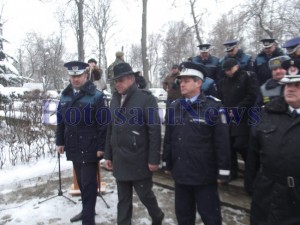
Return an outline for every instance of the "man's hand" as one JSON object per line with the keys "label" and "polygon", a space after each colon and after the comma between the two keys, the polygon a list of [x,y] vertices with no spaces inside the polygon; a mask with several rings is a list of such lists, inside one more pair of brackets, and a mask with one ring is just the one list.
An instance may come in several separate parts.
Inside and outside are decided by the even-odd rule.
{"label": "man's hand", "polygon": [[64,154],[64,146],[56,146],[56,151],[61,154]]}
{"label": "man's hand", "polygon": [[105,159],[104,166],[107,170],[112,171],[113,170],[112,161],[110,160],[106,160]]}
{"label": "man's hand", "polygon": [[99,150],[98,152],[97,150],[97,157],[100,158],[104,156],[104,151]]}
{"label": "man's hand", "polygon": [[164,173],[168,175],[171,175],[171,171],[167,170],[165,170]]}
{"label": "man's hand", "polygon": [[150,164],[148,164],[148,167],[151,172],[157,171],[159,167],[158,165]]}

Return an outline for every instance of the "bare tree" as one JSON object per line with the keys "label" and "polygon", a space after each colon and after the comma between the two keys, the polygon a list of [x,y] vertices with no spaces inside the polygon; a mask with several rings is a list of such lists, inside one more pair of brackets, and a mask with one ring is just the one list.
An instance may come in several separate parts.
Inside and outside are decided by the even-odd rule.
{"label": "bare tree", "polygon": [[142,21],[142,35],[141,42],[142,52],[143,70],[143,75],[147,83],[149,83],[149,65],[147,53],[147,1],[149,0],[143,0],[143,4]]}
{"label": "bare tree", "polygon": [[151,86],[158,87],[156,86],[160,86],[161,82],[161,80],[159,76],[159,70],[162,65],[161,56],[160,51],[161,53],[162,47],[162,35],[158,33],[157,34],[153,33],[148,36],[148,42],[149,44],[148,49],[149,55],[148,53],[149,63],[151,82]]}
{"label": "bare tree", "polygon": [[139,70],[143,68],[142,52],[140,44],[132,44],[127,54],[127,59],[126,61],[132,66],[134,70]]}
{"label": "bare tree", "polygon": [[80,61],[84,61],[85,59],[84,42],[84,20],[83,16],[84,4],[84,0],[74,0],[76,4],[78,11],[78,29],[76,33],[77,33],[77,37],[78,55],[78,60]]}
{"label": "bare tree", "polygon": [[89,0],[89,3],[87,7],[87,14],[88,22],[95,32],[98,40],[97,43],[98,55],[99,65],[101,65],[105,68],[107,68],[107,56],[106,47],[108,42],[114,34],[110,34],[110,31],[112,27],[116,24],[116,22],[111,14],[111,4],[112,4],[111,0]]}
{"label": "bare tree", "polygon": [[64,47],[62,43],[61,38],[54,35],[50,36],[46,39],[35,33],[29,33],[23,43],[18,52],[19,54],[18,58],[20,65],[23,65],[22,68],[23,73],[29,78],[37,82],[43,82],[46,89],[51,88],[59,89],[63,88],[62,83],[62,76],[64,73],[64,71],[62,59],[64,51]]}
{"label": "bare tree", "polygon": [[162,59],[165,65],[168,69],[169,70],[174,63],[179,63],[194,55],[195,54],[193,50],[195,45],[193,35],[192,29],[187,24],[182,21],[178,21],[180,22],[171,22],[169,23],[169,27],[167,31],[166,36],[163,42],[163,57]]}

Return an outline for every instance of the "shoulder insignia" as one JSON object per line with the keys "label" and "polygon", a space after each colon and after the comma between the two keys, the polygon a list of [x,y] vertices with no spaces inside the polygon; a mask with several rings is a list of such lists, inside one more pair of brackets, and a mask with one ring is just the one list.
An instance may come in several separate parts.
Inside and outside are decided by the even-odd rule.
{"label": "shoulder insignia", "polygon": [[221,102],[221,100],[211,95],[210,95],[206,96],[206,97],[213,100],[217,102]]}

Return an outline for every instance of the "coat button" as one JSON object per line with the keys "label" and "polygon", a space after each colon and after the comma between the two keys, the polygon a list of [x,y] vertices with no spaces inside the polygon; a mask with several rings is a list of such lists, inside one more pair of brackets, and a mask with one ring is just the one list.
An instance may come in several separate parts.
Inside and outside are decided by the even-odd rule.
{"label": "coat button", "polygon": [[82,136],[79,137],[82,139]]}
{"label": "coat button", "polygon": [[179,141],[183,140],[181,139],[183,138],[178,138]]}
{"label": "coat button", "polygon": [[81,153],[84,154],[83,150]]}

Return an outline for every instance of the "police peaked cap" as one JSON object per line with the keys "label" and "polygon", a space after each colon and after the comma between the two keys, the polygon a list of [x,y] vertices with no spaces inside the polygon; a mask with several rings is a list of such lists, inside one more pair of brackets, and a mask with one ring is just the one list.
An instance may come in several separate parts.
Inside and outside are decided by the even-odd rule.
{"label": "police peaked cap", "polygon": [[79,61],[71,61],[66,63],[65,62],[64,67],[66,67],[69,75],[71,76],[75,76],[83,74],[86,69],[89,65],[87,63]]}
{"label": "police peaked cap", "polygon": [[272,38],[264,38],[266,39],[262,39],[261,38],[260,43],[261,41],[264,48],[269,48],[275,43],[276,39]]}
{"label": "police peaked cap", "polygon": [[297,38],[294,38],[284,43],[282,47],[285,48],[286,48],[287,52],[287,54],[293,54],[300,46],[300,37],[295,37]]}
{"label": "police peaked cap", "polygon": [[283,67],[286,71],[287,70],[288,75],[285,75],[280,81],[281,84],[297,83],[300,82],[300,73],[299,75],[300,67],[300,59],[289,59],[291,60],[284,61],[282,64],[282,69]]}
{"label": "police peaked cap", "polygon": [[200,52],[208,52],[210,50],[211,44],[201,44],[197,46],[200,50]]}
{"label": "police peaked cap", "polygon": [[223,43],[223,44],[226,48],[225,51],[228,52],[232,50],[239,42],[240,41],[233,39],[235,40],[228,40]]}
{"label": "police peaked cap", "polygon": [[177,77],[180,78],[184,76],[188,76],[197,77],[201,79],[202,81],[208,74],[208,73],[204,66],[199,63],[187,62],[182,62],[179,66],[180,71],[180,75]]}

